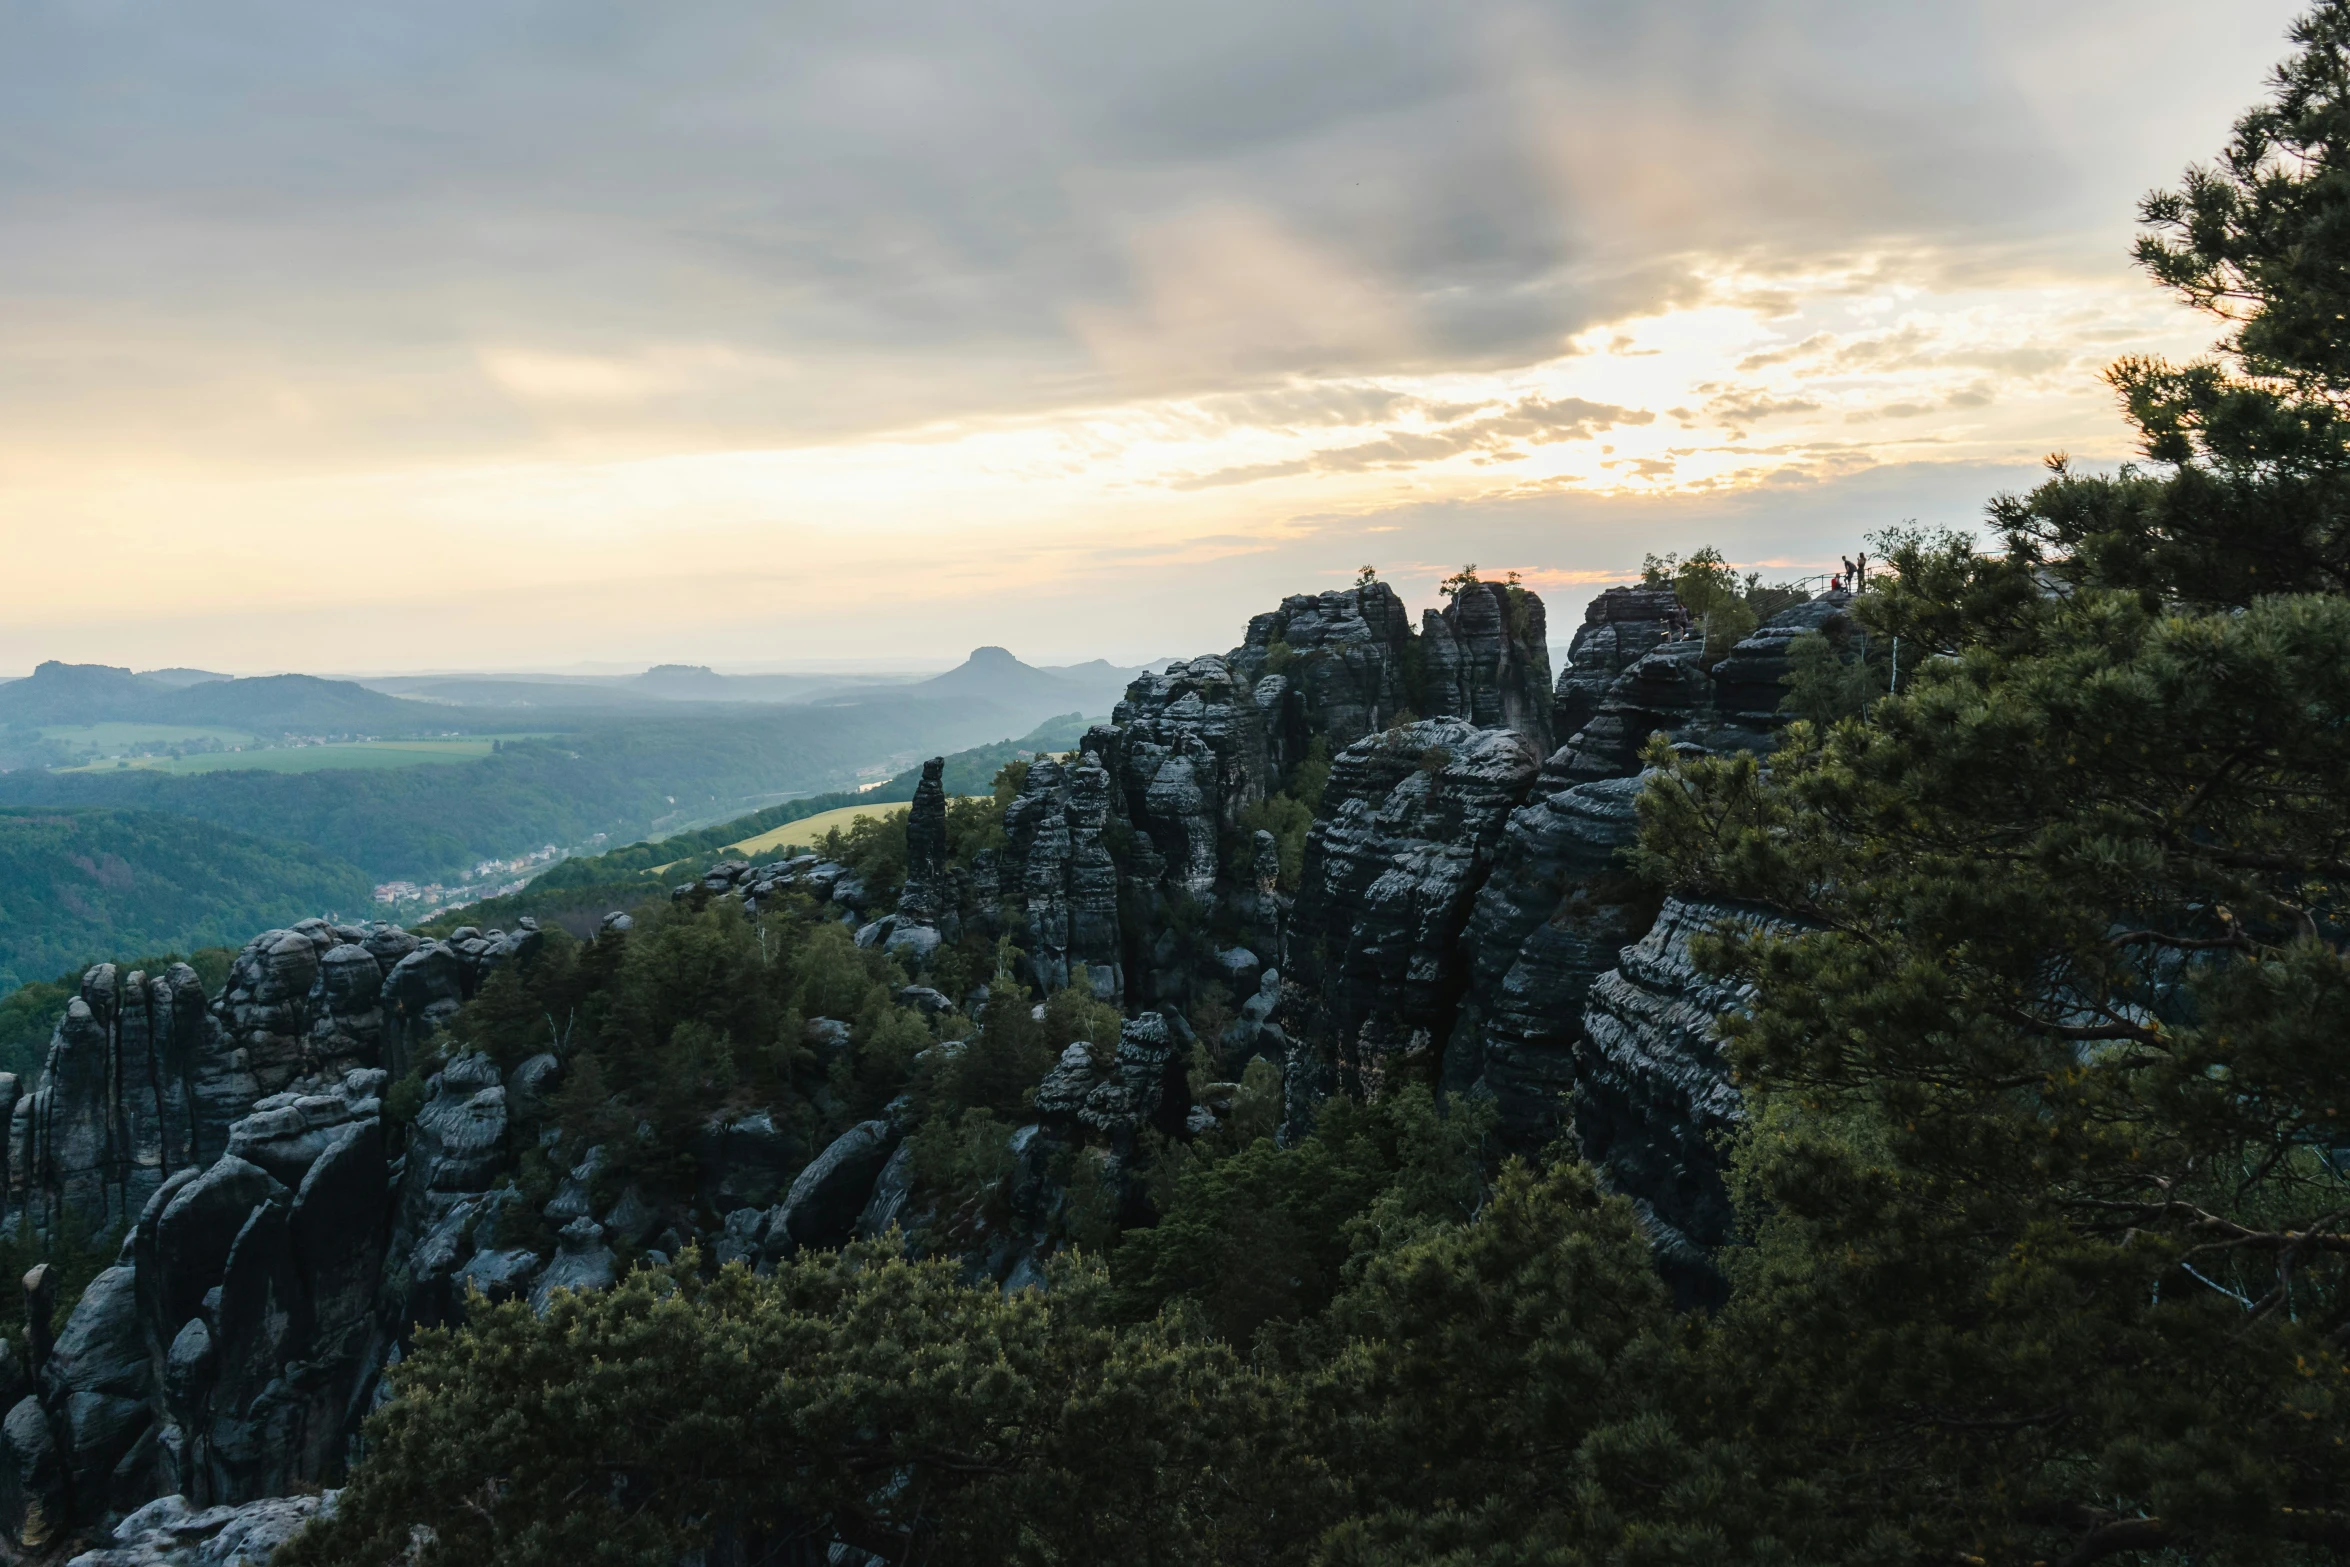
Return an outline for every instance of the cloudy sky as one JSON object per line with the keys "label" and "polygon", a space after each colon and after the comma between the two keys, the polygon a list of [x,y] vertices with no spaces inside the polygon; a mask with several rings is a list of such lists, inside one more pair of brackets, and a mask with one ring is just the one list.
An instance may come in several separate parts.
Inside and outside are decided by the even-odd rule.
{"label": "cloudy sky", "polygon": [[1249,612],[1376,564],[1417,603],[1460,563],[1523,570],[1565,615],[1651,551],[1715,545],[1774,576],[1808,574],[1887,523],[1966,524],[2053,448],[2112,462],[2130,449],[2096,369],[2124,351],[2195,352],[2212,336],[2127,265],[2135,198],[2211,153],[2279,55],[2296,0],[1275,0],[758,3],[466,0],[347,7],[283,0],[0,0],[0,551],[10,583],[0,673],[46,657],[243,670],[540,667],[678,659],[744,668],[950,658],[988,641],[1040,660],[1144,657],[1228,646]]}

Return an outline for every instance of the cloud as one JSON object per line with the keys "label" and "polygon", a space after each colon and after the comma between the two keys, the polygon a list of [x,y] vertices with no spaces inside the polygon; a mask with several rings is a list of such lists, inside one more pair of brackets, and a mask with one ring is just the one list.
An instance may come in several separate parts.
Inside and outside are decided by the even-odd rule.
{"label": "cloud", "polygon": [[[1459,418],[1429,429],[1392,429],[1374,439],[1320,449],[1302,458],[1234,466],[1174,477],[1168,482],[1178,490],[1201,490],[1316,473],[1330,474],[1409,469],[1476,452],[1488,460],[1508,461],[1523,456],[1528,448],[1586,439],[1618,426],[1644,426],[1655,422],[1655,413],[1570,396],[1555,398],[1528,397],[1471,418]],[[1420,404],[1415,411],[1425,414],[1454,412],[1454,408]],[[1398,399],[1397,407],[1411,407],[1410,402]]]}
{"label": "cloud", "polygon": [[[38,624],[211,625],[224,646],[302,613],[424,647],[494,622],[433,608],[460,578],[485,606],[570,594],[530,635],[593,642],[614,619],[668,621],[684,653],[707,620],[707,584],[756,567],[796,587],[885,581],[897,602],[1070,593],[1113,542],[1179,557],[1193,539],[1290,538],[1308,517],[1341,557],[1365,527],[1430,528],[1429,557],[1488,512],[1621,517],[1592,493],[1679,490],[1731,509],[1745,490],[1819,484],[1920,451],[1990,471],[2028,452],[2126,450],[2095,362],[2195,342],[2126,265],[2134,199],[2218,145],[2304,0],[2082,0],[2059,16],[2009,0],[1889,7],[1880,0],[1493,0],[1367,8],[1340,0],[1201,0],[1184,7],[1085,6],[1073,0],[653,6],[442,0],[364,9],[213,0],[197,6],[0,6],[0,549],[27,580],[70,580],[91,552],[116,563],[103,610],[64,602]],[[1581,521],[1542,536],[1556,570],[1592,566]],[[836,636],[779,619],[761,637]],[[375,621],[334,607],[399,602]],[[152,662],[207,662],[197,643]]]}
{"label": "cloud", "polygon": [[1818,411],[1822,405],[1815,400],[1798,397],[1777,397],[1761,389],[1745,389],[1711,398],[1705,405],[1705,412],[1716,420],[1730,424],[1745,424],[1768,418],[1790,416]]}

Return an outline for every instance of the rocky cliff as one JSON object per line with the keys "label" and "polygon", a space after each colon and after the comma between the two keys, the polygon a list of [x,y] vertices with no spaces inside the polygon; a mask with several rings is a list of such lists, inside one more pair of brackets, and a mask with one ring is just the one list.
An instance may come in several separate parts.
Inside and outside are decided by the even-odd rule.
{"label": "rocky cliff", "polygon": [[[1595,599],[1552,688],[1539,598],[1515,586],[1469,583],[1415,632],[1393,590],[1375,583],[1287,600],[1252,621],[1243,646],[1143,676],[1073,756],[1036,758],[1002,813],[1000,840],[956,856],[935,763],[914,797],[895,906],[847,867],[810,857],[717,864],[675,894],[841,921],[908,971],[898,1003],[930,1015],[1003,1003],[925,984],[956,942],[1002,939],[1038,998],[1085,979],[1126,1018],[1117,1035],[1071,1043],[1036,1088],[991,1199],[958,1216],[927,1213],[901,1102],[826,1139],[768,1109],[718,1106],[692,1146],[696,1200],[663,1206],[605,1174],[604,1149],[562,1143],[550,1112],[570,1067],[550,1023],[550,1048],[508,1068],[450,1042],[449,1024],[503,964],[531,961],[539,932],[461,929],[438,941],[389,926],[307,921],[248,942],[216,998],[182,965],[156,975],[94,966],[58,1026],[37,1086],[2,1078],[10,1216],[61,1239],[121,1235],[120,1251],[49,1341],[46,1272],[28,1277],[26,1331],[0,1352],[0,1521],[19,1539],[119,1520],[140,1540],[227,1537],[242,1507],[337,1480],[356,1429],[415,1325],[457,1321],[469,1294],[534,1301],[611,1282],[625,1255],[669,1256],[688,1242],[750,1266],[903,1224],[953,1236],[974,1275],[1025,1286],[1077,1222],[1149,1223],[1148,1149],[1217,1129],[1239,1090],[1197,1075],[1272,1062],[1291,1136],[1330,1093],[1374,1093],[1401,1074],[1494,1103],[1504,1146],[1533,1152],[1566,1135],[1645,1214],[1661,1263],[1687,1298],[1703,1298],[1727,1216],[1714,1139],[1740,1112],[1714,1051],[1714,1018],[1740,1002],[1689,961],[1693,933],[1752,912],[1661,900],[1625,873],[1649,737],[1707,749],[1771,746],[1790,642],[1808,629],[1853,642],[1842,599],[1798,605],[1708,668],[1668,591],[1617,588]],[[1292,886],[1264,817],[1325,753],[1330,762]],[[818,1065],[843,1058],[852,1026],[816,1017],[804,1042]],[[634,922],[615,912],[581,962],[619,962]],[[421,1066],[420,1098],[387,1117],[386,1088]],[[559,1163],[525,1196],[525,1160]]]}

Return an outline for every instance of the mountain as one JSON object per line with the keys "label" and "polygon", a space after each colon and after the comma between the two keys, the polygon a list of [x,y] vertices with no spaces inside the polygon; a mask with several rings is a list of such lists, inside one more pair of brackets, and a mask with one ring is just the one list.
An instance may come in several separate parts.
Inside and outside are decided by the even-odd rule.
{"label": "mountain", "polygon": [[113,666],[68,664],[52,660],[39,664],[31,676],[0,684],[0,721],[34,725],[77,724],[146,718],[155,707],[176,695],[174,687]]}
{"label": "mountain", "polygon": [[191,668],[176,667],[138,672],[141,678],[176,687],[181,687],[228,680],[234,678],[224,674]]}
{"label": "mountain", "polygon": [[834,674],[771,673],[727,676],[705,666],[668,664],[629,676],[586,676],[531,673],[472,672],[438,675],[369,677],[358,682],[377,692],[432,701],[492,707],[611,709],[629,705],[647,709],[678,702],[774,705],[911,685],[919,677],[877,672]]}
{"label": "mountain", "polygon": [[630,689],[679,701],[779,704],[804,702],[831,697],[847,697],[878,689],[909,689],[918,682],[909,677],[875,673],[828,675],[783,673],[739,675],[722,675],[705,666],[661,665],[625,682]]}
{"label": "mountain", "polygon": [[653,666],[628,683],[636,689],[671,699],[702,700],[724,700],[726,695],[726,679],[707,666],[674,664]]}
{"label": "mountain", "polygon": [[108,722],[143,722],[236,728],[259,733],[330,733],[411,731],[445,722],[445,715],[353,683],[295,674],[239,679],[224,678],[178,679],[197,671],[164,671],[166,678],[138,675],[124,668],[45,661],[29,677],[0,684],[0,723],[75,725]]}
{"label": "mountain", "polygon": [[0,808],[0,987],[10,988],[119,953],[176,951],[243,942],[253,931],[325,911],[361,917],[370,905],[370,879],[352,864],[312,848],[157,812],[98,809]]}
{"label": "mountain", "polygon": [[988,701],[1039,719],[1074,709],[1089,714],[1106,714],[1123,694],[1126,686],[1140,671],[1113,666],[1102,660],[1052,670],[1027,665],[1001,646],[976,648],[962,666],[904,688],[906,697]]}
{"label": "mountain", "polygon": [[415,703],[368,690],[354,683],[297,674],[281,675],[203,683],[173,693],[161,710],[141,717],[173,716],[175,722],[247,729],[256,732],[349,733],[430,727],[436,716]]}

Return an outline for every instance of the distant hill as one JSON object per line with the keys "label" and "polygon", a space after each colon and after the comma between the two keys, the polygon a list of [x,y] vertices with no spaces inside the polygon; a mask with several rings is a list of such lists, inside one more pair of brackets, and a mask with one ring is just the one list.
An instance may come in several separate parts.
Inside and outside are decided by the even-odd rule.
{"label": "distant hill", "polygon": [[525,707],[548,710],[617,710],[626,706],[647,710],[674,703],[776,705],[869,691],[908,688],[919,677],[869,672],[834,674],[719,674],[704,665],[660,665],[631,676],[580,676],[486,671],[444,675],[370,677],[358,682],[372,690],[398,696],[487,707]]}
{"label": "distant hill", "polygon": [[724,699],[727,684],[726,679],[707,666],[672,664],[653,666],[629,682],[638,689],[668,698],[695,700]]}
{"label": "distant hill", "polygon": [[[235,728],[257,733],[409,732],[448,721],[444,713],[351,683],[295,674],[241,679],[209,678],[190,681],[139,675],[123,668],[46,661],[29,677],[0,684],[0,724],[77,725],[116,722],[142,722]],[[176,670],[160,672],[172,677],[202,673]]]}
{"label": "distant hill", "polygon": [[70,971],[79,965],[128,952],[192,951],[199,947],[240,944],[262,929],[311,915],[333,912],[360,918],[370,909],[371,881],[356,866],[307,846],[258,837],[212,824],[152,812],[97,809],[0,808],[0,990]]}
{"label": "distant hill", "polygon": [[904,688],[907,698],[981,699],[1038,718],[1057,711],[1108,712],[1138,671],[1119,668],[1102,661],[1050,670],[1028,665],[1000,646],[976,648],[964,664],[943,674]]}
{"label": "distant hill", "polygon": [[[537,876],[523,891],[446,911],[422,928],[444,931],[462,924],[507,925],[524,914],[563,924],[582,935],[592,932],[604,911],[629,908],[681,877],[656,875],[657,868],[684,860],[696,874],[733,844],[847,806],[901,803],[912,800],[921,775],[919,764],[872,789],[835,791],[801,798],[711,826],[628,845],[600,855],[574,857]],[[1004,765],[1038,754],[1075,748],[1092,721],[1075,711],[1047,721],[1028,734],[946,754],[942,782],[948,796],[987,794]]]}
{"label": "distant hill", "polygon": [[[1025,733],[1043,714],[1010,708],[976,695],[941,695],[839,706],[734,706],[705,710],[683,703],[680,716],[603,718],[554,740],[507,740],[492,754],[459,766],[281,773],[241,770],[178,775],[152,770],[0,773],[0,805],[82,805],[168,811],[243,831],[293,839],[360,866],[377,879],[449,880],[483,859],[505,857],[545,844],[577,845],[602,832],[616,842],[731,818],[800,792],[842,787],[877,762],[900,766],[919,756],[957,750],[996,735]],[[222,689],[198,686],[186,698]]]}
{"label": "distant hill", "polygon": [[140,678],[159,682],[166,685],[178,687],[228,680],[234,677],[223,674],[191,668],[175,667],[138,672]]}
{"label": "distant hill", "polygon": [[[480,709],[524,709],[534,713],[657,711],[672,704],[661,696],[600,683],[558,683],[489,677],[403,680],[393,694],[416,700]],[[391,681],[366,682],[370,689],[383,690],[394,687]]]}

